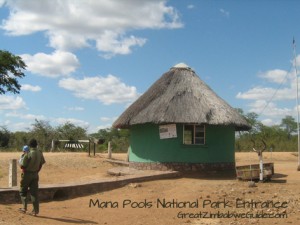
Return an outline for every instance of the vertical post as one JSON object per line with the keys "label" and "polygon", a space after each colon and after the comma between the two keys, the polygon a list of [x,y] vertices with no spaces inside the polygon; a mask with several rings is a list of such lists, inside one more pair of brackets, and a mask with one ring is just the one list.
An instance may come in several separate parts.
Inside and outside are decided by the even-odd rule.
{"label": "vertical post", "polygon": [[94,152],[94,156],[95,156],[96,150],[96,143],[94,142],[93,148]]}
{"label": "vertical post", "polygon": [[50,149],[51,153],[54,149],[54,140],[52,140],[51,145],[51,151]]}
{"label": "vertical post", "polygon": [[262,183],[263,179],[263,160],[262,153],[261,151],[259,155],[260,165],[260,180]]}
{"label": "vertical post", "polygon": [[297,69],[296,52],[296,45],[294,37],[293,39],[293,47],[294,63],[296,78],[296,100],[297,118],[297,125],[298,143],[298,165],[297,170],[300,171],[300,139],[299,116],[299,102],[298,83],[298,73]]}
{"label": "vertical post", "polygon": [[130,151],[130,147],[129,145],[127,153],[126,162],[129,162],[129,157]]}
{"label": "vertical post", "polygon": [[9,162],[9,187],[12,187],[17,186],[17,160],[15,159],[11,159]]}
{"label": "vertical post", "polygon": [[111,144],[110,140],[108,143],[108,159],[111,159],[112,155]]}

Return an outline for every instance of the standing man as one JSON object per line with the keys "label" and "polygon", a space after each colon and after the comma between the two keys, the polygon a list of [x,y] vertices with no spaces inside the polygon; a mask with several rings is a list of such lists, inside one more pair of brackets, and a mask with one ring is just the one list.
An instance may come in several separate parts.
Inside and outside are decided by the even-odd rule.
{"label": "standing man", "polygon": [[39,203],[38,190],[39,176],[38,174],[42,167],[45,162],[45,160],[43,154],[40,150],[37,149],[37,142],[35,139],[31,139],[29,143],[30,151],[29,153],[25,155],[23,160],[21,164],[22,171],[20,185],[20,195],[23,207],[18,210],[21,212],[26,213],[27,209],[27,193],[29,189],[31,200],[33,204],[33,210],[30,215],[36,216],[39,212]]}

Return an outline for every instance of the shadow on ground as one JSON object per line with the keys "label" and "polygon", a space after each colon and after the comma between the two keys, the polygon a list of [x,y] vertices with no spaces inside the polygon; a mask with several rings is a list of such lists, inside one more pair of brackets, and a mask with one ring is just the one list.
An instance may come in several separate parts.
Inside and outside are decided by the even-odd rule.
{"label": "shadow on ground", "polygon": [[73,218],[68,217],[64,218],[46,217],[48,216],[38,216],[38,218],[48,219],[49,220],[53,220],[66,223],[77,224],[98,224],[98,223],[93,221],[87,220],[85,220]]}

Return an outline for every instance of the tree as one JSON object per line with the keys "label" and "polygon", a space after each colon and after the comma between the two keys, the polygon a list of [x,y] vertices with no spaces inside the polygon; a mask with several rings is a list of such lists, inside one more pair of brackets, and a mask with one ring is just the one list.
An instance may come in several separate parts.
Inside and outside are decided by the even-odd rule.
{"label": "tree", "polygon": [[294,118],[291,116],[286,116],[286,117],[282,119],[281,125],[284,129],[285,133],[287,134],[289,141],[293,132],[294,134],[297,130],[297,123],[296,123]]}
{"label": "tree", "polygon": [[21,71],[26,68],[26,64],[25,64],[20,56],[13,55],[13,54],[7,51],[0,50],[0,94],[5,94],[6,92],[10,92],[16,94],[18,94],[20,90],[21,86],[18,81],[17,78],[21,78],[25,76],[23,72]]}
{"label": "tree", "polygon": [[91,134],[91,136],[97,139],[100,139],[104,141],[105,142],[98,147],[100,151],[103,151],[107,149],[108,142],[111,142],[112,149],[119,152],[125,152],[128,150],[129,144],[129,140],[130,134],[129,130],[125,129],[108,128],[104,129],[100,129],[97,133]]}
{"label": "tree", "polygon": [[14,149],[19,150],[21,149],[23,145],[28,145],[29,140],[33,137],[32,136],[29,132],[21,131],[18,131],[11,133],[10,141],[8,146]]}
{"label": "tree", "polygon": [[56,133],[58,133],[59,138],[62,139],[72,140],[87,139],[87,129],[82,128],[73,124],[70,122],[66,122],[65,124],[61,125],[56,128]]}
{"label": "tree", "polygon": [[246,119],[247,121],[252,127],[251,131],[255,133],[258,132],[260,127],[261,127],[261,123],[258,120],[258,114],[254,112],[251,112],[246,114]]}
{"label": "tree", "polygon": [[254,135],[260,132],[261,127],[263,126],[261,122],[258,119],[258,114],[254,112],[250,112],[246,114],[244,114],[244,111],[240,108],[235,109],[238,111],[240,115],[244,117],[248,123],[252,128],[250,129],[248,133],[252,135]]}
{"label": "tree", "polygon": [[[55,132],[57,140],[59,140],[63,139],[64,140],[69,140],[72,144],[72,142],[77,143],[78,140],[88,139],[87,134],[87,130],[88,129],[77,126],[70,122],[67,122],[62,125],[59,125],[55,130]],[[54,144],[59,148],[61,145],[62,144],[58,141]],[[76,150],[76,148],[71,148],[71,152],[72,151]],[[84,145],[84,149],[87,149],[87,147],[88,146]]]}
{"label": "tree", "polygon": [[48,121],[38,120],[36,119],[34,124],[32,124],[33,127],[31,131],[32,138],[35,138],[38,142],[39,147],[43,150],[50,149],[52,140],[54,136],[54,130]]}
{"label": "tree", "polygon": [[0,147],[8,147],[9,142],[10,138],[10,133],[7,129],[6,127],[2,126],[0,128]]}

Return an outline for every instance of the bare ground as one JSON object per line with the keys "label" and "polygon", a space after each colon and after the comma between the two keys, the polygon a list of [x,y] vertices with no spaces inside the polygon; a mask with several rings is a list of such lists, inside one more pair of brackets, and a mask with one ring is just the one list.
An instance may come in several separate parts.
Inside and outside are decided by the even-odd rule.
{"label": "bare ground", "polygon": [[[256,183],[256,187],[248,187],[248,182],[239,181],[230,177],[224,177],[214,174],[207,176],[202,176],[196,173],[186,174],[177,179],[159,180],[127,185],[125,187],[88,196],[61,201],[42,202],[40,206],[40,215],[36,217],[18,213],[19,204],[0,205],[0,224],[47,224],[51,225],[64,224],[122,224],[126,225],[163,224],[288,224],[300,224],[300,176],[297,170],[297,153],[264,153],[264,161],[271,161],[275,163],[275,174],[270,182]],[[78,181],[91,181],[96,178],[107,177],[106,171],[114,166],[104,162],[105,156],[88,157],[86,153],[46,153],[45,157],[47,162],[40,173],[40,184],[68,183]],[[8,159],[19,157],[19,153],[0,153],[0,187],[7,187]],[[258,158],[256,153],[236,153],[237,165],[252,164],[258,163]],[[114,154],[113,158],[125,159],[126,155]],[[285,217],[283,218],[267,218],[269,217]],[[235,217],[248,217],[246,218],[233,218]]]}

